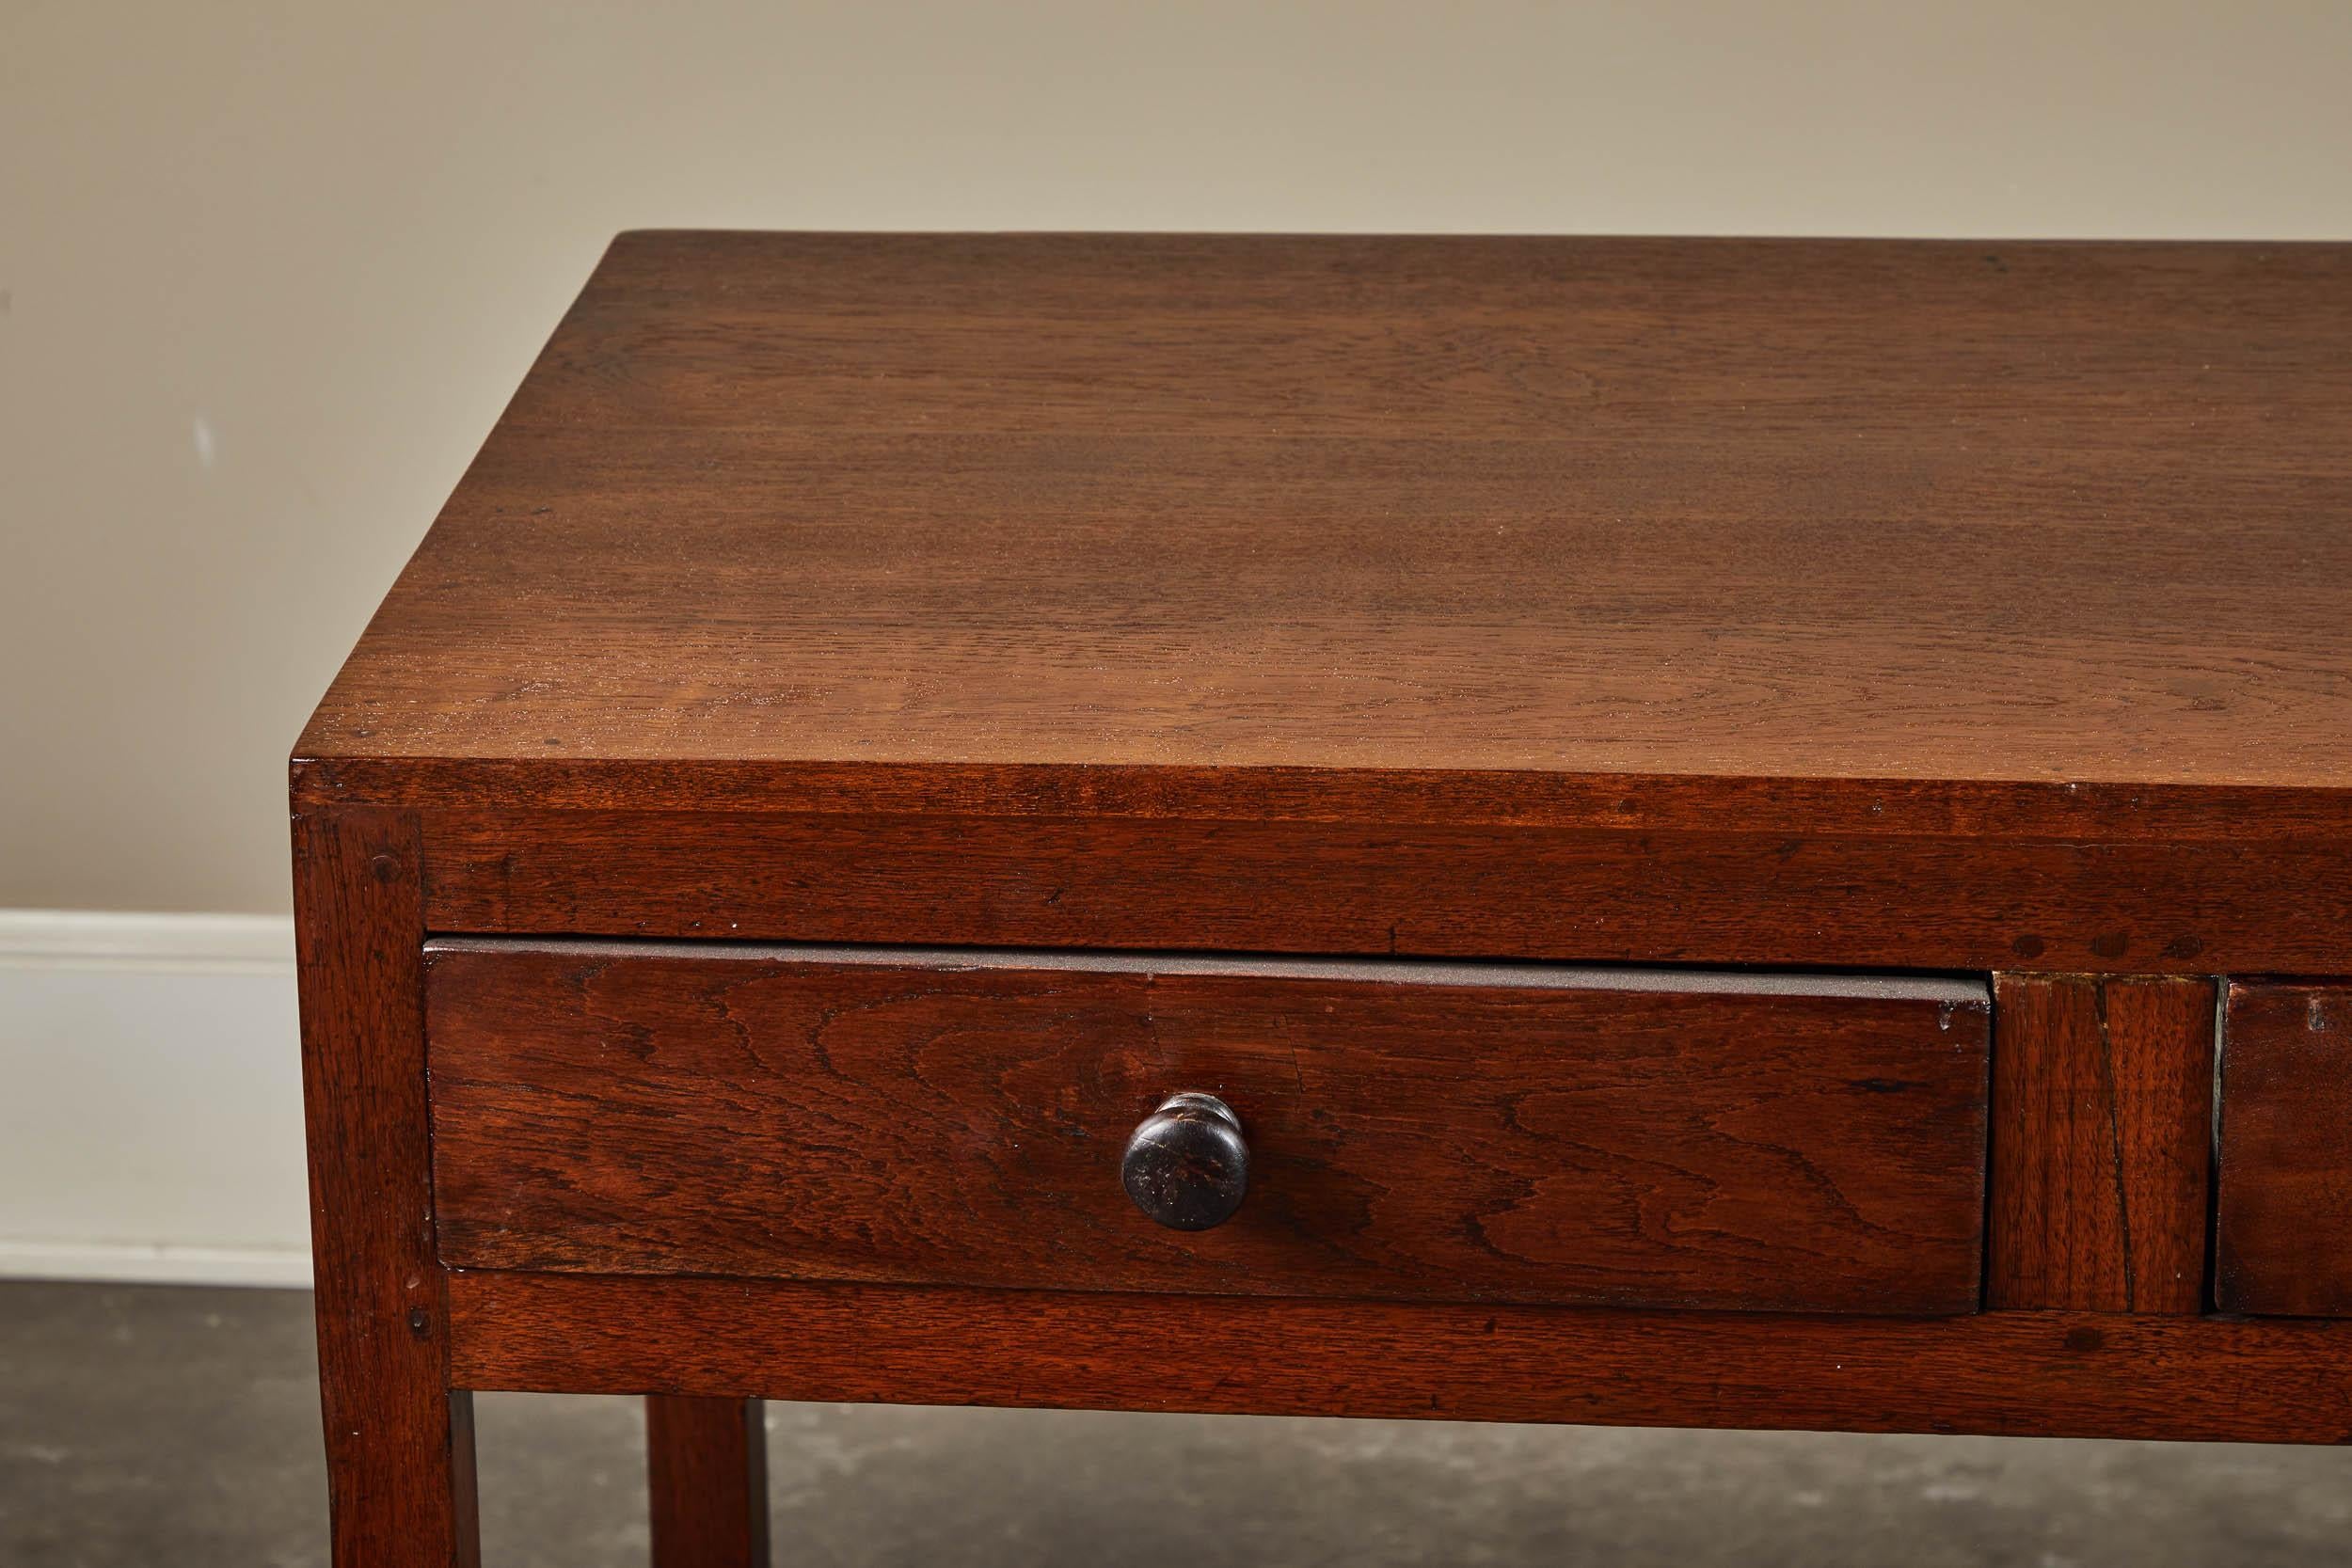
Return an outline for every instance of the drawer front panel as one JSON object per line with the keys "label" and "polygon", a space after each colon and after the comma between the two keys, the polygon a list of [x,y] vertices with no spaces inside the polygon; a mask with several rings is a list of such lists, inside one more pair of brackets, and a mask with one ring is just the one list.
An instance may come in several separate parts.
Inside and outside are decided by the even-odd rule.
{"label": "drawer front panel", "polygon": [[2225,1010],[2219,1128],[2216,1246],[2216,1304],[2226,1312],[2307,1316],[2352,1316],[2352,984],[2258,982],[2230,985]]}
{"label": "drawer front panel", "polygon": [[[1949,1314],[1978,1305],[1990,1003],[1982,987],[1961,982],[1652,974],[1538,967],[448,940],[427,948],[428,1018],[439,1244],[453,1266],[1263,1294]],[[1248,1196],[1224,1225],[1191,1233],[1153,1225],[1121,1190],[1120,1157],[1130,1132],[1172,1092],[1216,1094],[1238,1113],[1248,1147]]]}

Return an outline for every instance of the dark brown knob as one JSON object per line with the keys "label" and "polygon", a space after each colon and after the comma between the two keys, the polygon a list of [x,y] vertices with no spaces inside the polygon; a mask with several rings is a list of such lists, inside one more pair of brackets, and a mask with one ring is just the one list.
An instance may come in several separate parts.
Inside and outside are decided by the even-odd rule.
{"label": "dark brown knob", "polygon": [[1171,1096],[1136,1128],[1127,1144],[1121,1164],[1122,1185],[1138,1208],[1157,1224],[1180,1230],[1201,1231],[1224,1223],[1238,1209],[1247,1192],[1249,1155],[1238,1117],[1221,1100],[1205,1093],[1185,1092]]}

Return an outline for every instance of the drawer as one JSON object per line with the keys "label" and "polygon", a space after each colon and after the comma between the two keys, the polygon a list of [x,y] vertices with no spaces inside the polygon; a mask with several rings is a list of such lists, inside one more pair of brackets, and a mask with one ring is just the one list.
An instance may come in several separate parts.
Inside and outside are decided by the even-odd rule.
{"label": "drawer", "polygon": [[[1927,1314],[1972,1311],[1979,1302],[1990,1002],[1977,982],[1596,970],[1576,967],[440,939],[426,951],[434,1179],[440,1249],[452,1266],[1226,1293]],[[1210,1229],[1172,1230],[1146,1216],[1122,1188],[1121,1158],[1137,1125],[1182,1091],[1217,1096],[1240,1120],[1248,1191],[1231,1218]]]}
{"label": "drawer", "polygon": [[2216,1299],[2221,1310],[2237,1313],[2313,1316],[2352,1316],[2352,983],[2233,983],[2227,990],[2224,1019],[2216,1212]]}

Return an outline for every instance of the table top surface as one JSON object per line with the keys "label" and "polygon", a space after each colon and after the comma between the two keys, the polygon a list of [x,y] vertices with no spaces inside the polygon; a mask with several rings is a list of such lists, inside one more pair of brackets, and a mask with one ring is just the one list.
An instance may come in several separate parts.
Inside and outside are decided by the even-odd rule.
{"label": "table top surface", "polygon": [[643,233],[616,240],[317,711],[296,757],[442,770],[703,766],[841,780],[1067,773],[1511,776],[2216,790],[2352,791],[2352,245],[1452,238]]}

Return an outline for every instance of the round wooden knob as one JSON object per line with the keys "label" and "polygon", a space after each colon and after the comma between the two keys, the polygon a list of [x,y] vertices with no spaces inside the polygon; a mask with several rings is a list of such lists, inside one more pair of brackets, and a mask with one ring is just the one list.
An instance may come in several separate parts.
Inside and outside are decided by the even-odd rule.
{"label": "round wooden knob", "polygon": [[1223,1223],[1238,1209],[1248,1190],[1248,1150],[1238,1117],[1219,1099],[1205,1093],[1185,1092],[1170,1096],[1135,1130],[1126,1147],[1121,1164],[1122,1186],[1137,1207],[1157,1224],[1180,1230],[1204,1230]]}

